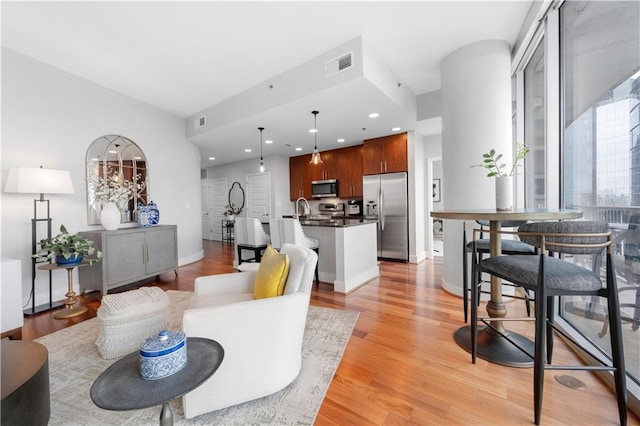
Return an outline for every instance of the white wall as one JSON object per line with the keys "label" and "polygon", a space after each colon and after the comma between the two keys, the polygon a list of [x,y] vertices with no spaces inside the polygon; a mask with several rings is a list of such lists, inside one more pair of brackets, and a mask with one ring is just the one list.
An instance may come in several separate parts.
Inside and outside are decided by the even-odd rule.
{"label": "white wall", "polygon": [[[87,148],[97,138],[106,134],[121,134],[136,142],[145,153],[149,164],[150,198],[160,207],[160,224],[176,224],[178,228],[178,255],[180,264],[195,261],[203,257],[202,245],[199,149],[185,138],[184,119],[160,110],[10,50],[2,48],[2,191],[10,168],[20,166],[70,170],[75,191],[74,195],[50,195],[54,235],[62,223],[72,232],[101,228],[87,225],[87,202],[85,180],[85,157]],[[22,260],[23,300],[27,301],[31,287],[31,219],[33,215],[33,200],[38,195],[22,194],[8,194],[3,192],[1,196],[2,219],[1,256]],[[63,299],[67,285],[66,274],[53,271],[54,284],[53,299]],[[35,304],[40,304],[48,300],[46,273],[39,272]]]}
{"label": "white wall", "polygon": [[424,187],[426,180],[426,165],[424,161],[425,149],[425,144],[424,137],[412,131],[408,133],[408,145],[409,167],[408,179],[409,209],[409,263],[419,263],[427,257],[425,238],[425,223],[427,214],[427,204],[424,195]]}
{"label": "white wall", "polygon": [[[271,202],[270,211],[271,217],[280,217],[283,215],[289,215],[293,213],[293,204],[289,199],[289,158],[281,155],[270,156],[264,157],[265,165],[267,170],[270,174],[270,194]],[[206,177],[210,179],[221,178],[227,178],[229,187],[235,181],[241,182],[242,188],[246,190],[246,176],[258,172],[258,159],[250,159],[242,161],[206,168]],[[245,216],[244,209],[240,216]]]}
{"label": "white wall", "polygon": [[[424,181],[425,182],[423,194],[425,200],[424,231],[424,238],[427,258],[433,257],[433,221],[430,215],[431,211],[441,210],[444,202],[444,192],[442,184],[442,134],[424,136],[424,162],[426,166]],[[441,202],[433,202],[432,191],[433,179],[440,179]]]}

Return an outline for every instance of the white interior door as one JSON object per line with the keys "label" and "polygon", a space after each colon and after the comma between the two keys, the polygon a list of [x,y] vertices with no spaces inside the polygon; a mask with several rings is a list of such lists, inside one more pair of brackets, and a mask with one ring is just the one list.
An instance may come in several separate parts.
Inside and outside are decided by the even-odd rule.
{"label": "white interior door", "polygon": [[201,180],[201,185],[202,225],[202,238],[206,240],[213,240],[212,230],[212,226],[210,214],[209,182],[206,178]]}
{"label": "white interior door", "polygon": [[246,179],[247,187],[247,198],[246,205],[247,217],[252,217],[260,219],[263,222],[267,222],[270,218],[270,176],[269,172],[247,175]]}
{"label": "white interior door", "polygon": [[228,191],[227,178],[209,179],[209,196],[210,204],[209,215],[211,219],[212,239],[218,241],[222,241],[222,221],[225,217],[223,213],[226,205],[228,202]]}

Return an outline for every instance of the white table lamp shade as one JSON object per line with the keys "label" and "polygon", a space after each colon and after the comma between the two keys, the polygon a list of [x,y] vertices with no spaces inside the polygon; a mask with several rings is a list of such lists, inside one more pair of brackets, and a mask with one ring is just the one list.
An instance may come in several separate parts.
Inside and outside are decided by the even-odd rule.
{"label": "white table lamp shade", "polygon": [[60,194],[73,194],[74,190],[69,171],[38,168],[14,167],[10,169],[5,187],[5,192],[9,193]]}

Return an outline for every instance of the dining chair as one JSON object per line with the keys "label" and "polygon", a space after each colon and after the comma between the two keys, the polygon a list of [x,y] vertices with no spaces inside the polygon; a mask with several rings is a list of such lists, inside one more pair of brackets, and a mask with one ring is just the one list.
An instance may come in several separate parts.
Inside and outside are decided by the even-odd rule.
{"label": "dining chair", "polygon": [[[612,238],[607,223],[584,221],[529,222],[520,226],[517,233],[521,240],[539,249],[538,256],[524,255],[496,256],[477,261],[473,266],[473,277],[471,309],[471,341],[472,363],[476,362],[478,338],[478,322],[482,322],[493,331],[507,337],[491,324],[492,318],[479,318],[477,302],[479,296],[478,283],[480,273],[487,273],[521,286],[535,293],[535,318],[520,318],[524,320],[534,320],[535,326],[533,355],[522,348],[533,359],[534,377],[533,384],[535,424],[540,424],[545,370],[566,370],[613,371],[620,423],[625,426],[627,417],[626,382],[622,336],[616,276],[612,256]],[[597,365],[552,365],[553,340],[554,332],[559,334],[586,353],[593,355],[589,350],[555,325],[554,320],[555,296],[599,296],[607,299],[612,361],[612,365],[601,363]],[[594,271],[565,259],[579,255],[593,255],[606,249],[605,285],[601,278],[600,270]]]}
{"label": "dining chair", "polygon": [[[467,241],[466,227],[463,222],[463,296],[464,322],[468,323],[469,282],[468,259],[469,254],[473,253],[473,246],[475,245],[477,255],[480,261],[484,255],[490,254],[490,239],[483,236],[484,229],[489,227],[489,221],[481,220],[475,220],[480,226],[479,238],[472,241]],[[520,240],[503,239],[501,242],[501,253],[507,255],[533,255],[537,254],[536,248]],[[518,299],[524,299],[526,304],[527,317],[531,315],[530,297],[527,291],[523,289],[523,296],[505,295],[507,297]],[[528,221],[501,221],[501,229],[515,229]],[[480,290],[481,293],[487,294],[490,292]],[[503,284],[513,286],[510,282]],[[483,284],[481,280],[480,286]]]}

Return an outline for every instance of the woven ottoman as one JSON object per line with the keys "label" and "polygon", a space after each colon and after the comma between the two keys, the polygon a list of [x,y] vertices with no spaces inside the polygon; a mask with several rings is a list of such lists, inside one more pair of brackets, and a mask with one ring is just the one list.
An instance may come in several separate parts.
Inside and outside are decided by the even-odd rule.
{"label": "woven ottoman", "polygon": [[98,336],[96,344],[103,359],[114,359],[138,351],[140,345],[146,338],[156,334],[163,329],[168,329],[170,308],[169,299],[165,292],[157,287],[142,287],[142,288],[121,293],[103,296],[101,304],[97,311],[97,315],[100,325]]}

